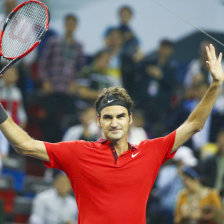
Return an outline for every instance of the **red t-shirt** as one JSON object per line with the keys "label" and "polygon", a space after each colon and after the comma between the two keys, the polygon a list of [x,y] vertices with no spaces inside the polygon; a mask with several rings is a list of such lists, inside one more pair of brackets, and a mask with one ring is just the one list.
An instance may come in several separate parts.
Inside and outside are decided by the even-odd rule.
{"label": "red t-shirt", "polygon": [[76,197],[79,212],[78,221],[79,224],[145,224],[146,210],[147,201],[152,187],[160,167],[167,159],[173,158],[174,154],[170,154],[175,138],[175,131],[164,137],[158,138],[151,140],[144,140],[137,146],[131,146],[129,150],[122,154],[117,158],[116,153],[110,141],[106,140],[93,142],[80,141],[76,141],[56,143],[44,143],[51,162],[44,162],[47,167],[60,169],[66,173],[70,180]]}

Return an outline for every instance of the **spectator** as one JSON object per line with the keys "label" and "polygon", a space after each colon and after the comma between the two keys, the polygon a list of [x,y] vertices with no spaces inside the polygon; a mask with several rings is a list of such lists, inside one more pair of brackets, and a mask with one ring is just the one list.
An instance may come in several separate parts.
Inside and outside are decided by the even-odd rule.
{"label": "spectator", "polygon": [[219,194],[214,189],[210,189],[202,185],[200,182],[198,173],[193,169],[189,167],[182,167],[182,173],[183,183],[185,187],[179,194],[176,206],[175,213],[175,224],[180,224],[197,223],[203,224],[207,223],[216,224],[221,224],[222,218],[221,219],[222,209],[222,202]]}
{"label": "spectator", "polygon": [[200,78],[206,82],[210,83],[210,74],[206,64],[207,57],[206,54],[205,46],[209,44],[209,42],[207,41],[202,41],[199,48],[199,58],[195,59],[193,59],[190,63],[185,76],[184,83],[185,87],[189,88],[193,83],[193,80],[196,75],[200,76]]}
{"label": "spectator", "polygon": [[[179,191],[183,189],[183,185],[181,180],[180,173],[183,166],[187,166],[194,167],[197,165],[198,161],[194,156],[191,149],[185,146],[181,146],[178,150],[174,157],[174,161],[169,161],[163,166],[159,172],[159,175],[156,184],[156,189],[157,199],[153,206],[154,208],[153,213],[156,213],[157,219],[155,223],[159,223],[160,221],[164,222],[168,224],[173,224],[174,214],[175,202],[179,193]],[[154,215],[156,214],[151,214]]]}
{"label": "spectator", "polygon": [[[23,98],[21,92],[16,85],[18,78],[18,71],[16,67],[10,67],[6,72],[3,77],[0,81],[0,101],[8,113],[16,123],[20,125],[20,127],[25,128],[26,128],[27,120],[27,115],[23,105]],[[0,145],[3,158],[4,157],[8,154],[9,146],[9,144],[6,138],[1,134],[0,135]]]}
{"label": "spectator", "polygon": [[107,88],[111,86],[115,86],[116,84],[116,79],[115,79],[107,74],[109,74],[109,66],[110,56],[109,52],[105,50],[101,50],[96,53],[93,59],[93,63],[91,65],[85,66],[82,70],[79,75],[80,79],[79,80],[79,95],[81,99],[86,100],[92,102],[96,100],[100,92],[103,88]]}
{"label": "spectator", "polygon": [[134,145],[136,145],[140,144],[141,141],[148,139],[147,132],[145,130],[144,126],[145,121],[143,112],[139,110],[136,110],[134,113],[133,122],[131,126],[130,127],[128,135],[128,142]]}
{"label": "spectator", "polygon": [[[203,146],[209,142],[214,142],[217,131],[219,129],[224,125],[223,120],[223,115],[219,113],[220,112],[216,109],[216,103],[214,108],[212,112],[209,116],[205,124],[204,129],[199,132],[193,136],[191,140],[187,143],[187,145],[193,148],[193,149],[199,158],[200,155],[200,151]],[[171,125],[172,122],[172,125],[177,125],[184,121],[197,105],[202,98],[204,93],[206,92],[208,85],[208,83],[204,81],[196,81],[191,91],[191,97],[190,99],[187,95],[187,99],[183,100],[176,110],[173,115],[169,121]],[[173,126],[169,127],[172,128]]]}
{"label": "spectator", "polygon": [[224,191],[224,169],[223,165],[224,157],[224,129],[221,129],[218,133],[216,139],[216,144],[218,147],[218,153],[205,159],[201,161],[200,168],[202,176],[202,180],[205,185],[211,187],[216,188],[219,192]]}
{"label": "spectator", "polygon": [[84,66],[85,58],[82,49],[82,45],[75,39],[74,39],[73,35],[77,28],[78,20],[76,16],[72,15],[67,15],[65,18],[65,33],[63,38],[53,37],[49,38],[47,42],[40,61],[40,75],[42,82],[42,91],[43,95],[39,101],[44,102],[42,106],[46,112],[46,115],[43,120],[43,126],[41,127],[45,140],[56,142],[61,140],[63,131],[62,124],[64,117],[68,114],[74,115],[75,108],[75,103],[77,88],[76,84],[77,74],[80,69]]}
{"label": "spectator", "polygon": [[42,81],[42,88],[44,93],[59,93],[63,94],[68,93],[70,94],[75,92],[75,81],[77,77],[77,72],[83,67],[85,60],[81,44],[74,38],[74,33],[76,30],[78,24],[78,20],[76,16],[68,14],[65,18],[65,33],[63,38],[53,37],[48,40],[40,61],[40,77]]}
{"label": "spectator", "polygon": [[136,78],[134,74],[135,72],[136,63],[142,59],[143,58],[143,54],[141,50],[139,45],[139,41],[134,32],[130,26],[130,23],[133,17],[134,13],[133,9],[129,6],[125,5],[121,7],[118,9],[119,25],[114,27],[109,27],[106,31],[106,36],[110,31],[114,29],[118,29],[120,32],[122,36],[122,47],[120,53],[120,65],[122,80],[121,82],[124,87],[128,90],[129,94],[133,97],[135,96],[135,88],[132,82],[136,82],[135,78]]}
{"label": "spectator", "polygon": [[94,141],[98,139],[100,130],[99,132],[99,130],[96,121],[96,116],[95,109],[92,107],[87,107],[82,112],[81,117],[80,119],[81,123],[77,125],[71,127],[66,131],[62,140],[64,141],[83,140],[90,141]]}
{"label": "spectator", "polygon": [[54,183],[54,187],[52,189],[46,190],[38,194],[35,198],[33,202],[32,214],[31,214],[29,222],[31,224],[73,224],[77,223],[77,215],[78,211],[75,199],[69,194],[71,190],[69,179],[63,174],[59,174],[56,178]]}
{"label": "spectator", "polygon": [[4,24],[5,20],[6,20],[6,18],[15,7],[16,9],[17,4],[17,0],[4,0],[4,2],[2,3],[4,6],[4,14],[0,14],[0,30]]}
{"label": "spectator", "polygon": [[[170,109],[171,101],[176,85],[175,68],[173,61],[171,60],[171,56],[173,52],[173,43],[169,40],[162,40],[156,53],[155,56],[151,56],[145,57],[143,61],[139,64],[139,76],[142,76],[142,80],[140,82],[141,87],[136,94],[138,94],[140,101],[136,104],[145,111],[145,117],[148,118],[147,122],[150,126],[150,129],[154,136],[153,137],[158,136],[157,129],[158,126],[164,125],[163,129],[165,130],[167,121],[167,115]],[[160,111],[160,113],[157,112]]]}
{"label": "spectator", "polygon": [[116,84],[122,84],[121,69],[121,57],[123,41],[123,37],[121,32],[119,29],[115,28],[111,28],[107,33],[105,38],[105,42],[106,46],[104,47],[107,49],[110,54],[109,69],[108,74],[114,78],[116,79]]}

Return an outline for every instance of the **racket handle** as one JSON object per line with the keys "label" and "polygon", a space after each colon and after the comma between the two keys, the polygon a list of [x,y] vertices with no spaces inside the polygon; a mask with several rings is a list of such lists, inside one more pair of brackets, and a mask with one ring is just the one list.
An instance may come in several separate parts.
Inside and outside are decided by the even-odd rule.
{"label": "racket handle", "polygon": [[0,77],[3,76],[4,73],[13,65],[21,58],[16,58],[13,60],[3,68],[0,72]]}

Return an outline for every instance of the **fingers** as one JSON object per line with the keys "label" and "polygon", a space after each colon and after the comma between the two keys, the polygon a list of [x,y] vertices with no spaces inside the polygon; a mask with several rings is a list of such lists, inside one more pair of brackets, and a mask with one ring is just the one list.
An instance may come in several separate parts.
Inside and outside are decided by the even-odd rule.
{"label": "fingers", "polygon": [[211,44],[209,45],[210,49],[211,55],[213,59],[216,59],[216,54],[214,46]]}
{"label": "fingers", "polygon": [[206,51],[208,59],[210,62],[212,60],[212,56],[210,50],[210,49],[207,45],[206,47]]}
{"label": "fingers", "polygon": [[220,53],[218,58],[218,62],[221,63],[222,59],[222,53]]}
{"label": "fingers", "polygon": [[222,53],[219,54],[218,61],[216,58],[216,52],[214,46],[211,44],[208,45],[210,46],[206,46],[207,58],[208,56],[208,61],[216,60],[220,63],[221,63],[222,57]]}

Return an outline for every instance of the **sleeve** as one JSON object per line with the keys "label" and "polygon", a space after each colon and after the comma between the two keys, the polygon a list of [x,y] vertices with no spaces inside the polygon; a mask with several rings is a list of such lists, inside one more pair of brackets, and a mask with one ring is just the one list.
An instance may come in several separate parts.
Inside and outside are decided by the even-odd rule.
{"label": "sleeve", "polygon": [[164,157],[165,161],[164,162],[168,159],[172,159],[174,157],[175,153],[175,152],[171,154],[171,151],[173,147],[175,140],[176,134],[176,130],[174,131],[168,135],[159,139],[161,139],[161,148],[163,155],[164,153]]}
{"label": "sleeve", "polygon": [[171,151],[175,142],[176,130],[174,131],[168,135],[163,137],[157,138],[150,140],[146,140],[141,142],[140,144],[143,148],[147,149],[145,150],[148,155],[149,158],[155,158],[160,166],[167,160],[173,158],[175,154],[175,152],[171,154]]}
{"label": "sleeve", "polygon": [[55,168],[63,171],[66,172],[69,167],[70,162],[72,159],[72,163],[75,164],[77,163],[77,152],[81,150],[79,150],[81,146],[80,141],[72,141],[68,142],[52,143],[44,142],[50,161],[51,162],[48,162],[44,161],[45,166],[49,168]]}

